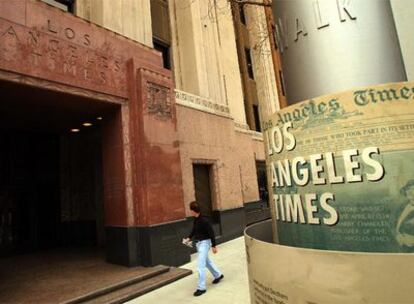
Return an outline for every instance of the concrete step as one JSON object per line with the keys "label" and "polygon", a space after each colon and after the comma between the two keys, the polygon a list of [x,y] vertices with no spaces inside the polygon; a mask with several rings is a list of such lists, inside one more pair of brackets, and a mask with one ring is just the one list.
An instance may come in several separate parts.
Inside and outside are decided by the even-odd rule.
{"label": "concrete step", "polygon": [[173,282],[186,276],[190,275],[193,271],[189,270],[172,267],[170,267],[168,272],[166,272],[139,282],[134,283],[106,294],[103,294],[87,301],[81,302],[87,304],[119,304],[133,299],[151,291]]}
{"label": "concrete step", "polygon": [[91,292],[61,303],[64,304],[71,304],[84,303],[90,300],[126,287],[161,275],[170,271],[170,267],[161,265],[159,265],[154,267],[148,268],[148,270],[136,276],[123,281],[118,282],[114,284],[106,286],[103,288],[98,289]]}

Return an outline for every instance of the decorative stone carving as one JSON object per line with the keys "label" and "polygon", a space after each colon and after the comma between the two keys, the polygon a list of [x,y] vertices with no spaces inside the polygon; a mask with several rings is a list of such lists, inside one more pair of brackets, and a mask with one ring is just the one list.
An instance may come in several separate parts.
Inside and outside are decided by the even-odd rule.
{"label": "decorative stone carving", "polygon": [[145,112],[151,115],[155,115],[156,119],[163,120],[172,119],[172,107],[171,102],[170,89],[151,82],[147,82],[147,95],[145,107]]}
{"label": "decorative stone carving", "polygon": [[228,106],[222,104],[218,104],[210,100],[208,100],[199,96],[188,93],[183,91],[175,90],[176,99],[176,103],[185,106],[206,112],[226,117],[230,117],[230,111]]}

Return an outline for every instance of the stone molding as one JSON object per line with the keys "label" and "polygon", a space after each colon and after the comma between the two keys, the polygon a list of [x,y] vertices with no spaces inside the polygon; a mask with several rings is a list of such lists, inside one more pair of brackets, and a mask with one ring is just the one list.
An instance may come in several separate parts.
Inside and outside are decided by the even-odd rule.
{"label": "stone molding", "polygon": [[234,118],[230,114],[229,106],[218,104],[208,99],[190,93],[175,89],[175,100],[176,104],[197,110],[211,114],[217,115],[223,117],[232,119],[234,122],[235,131],[246,134],[251,135],[253,140],[263,141],[263,136],[261,132],[257,132],[250,129],[248,125],[244,123],[234,121]]}
{"label": "stone molding", "polygon": [[249,125],[236,122],[235,123],[235,128],[236,132],[242,133],[246,134],[251,135],[253,140],[262,141],[263,141],[263,135],[261,132],[253,131],[255,130],[250,130]]}
{"label": "stone molding", "polygon": [[205,112],[228,118],[231,118],[229,107],[225,105],[217,103],[209,99],[176,89],[175,92],[176,102],[177,104]]}
{"label": "stone molding", "polygon": [[265,140],[263,138],[263,133],[254,131],[250,131],[252,132],[251,136],[252,134],[252,139],[254,140],[261,141]]}
{"label": "stone molding", "polygon": [[241,132],[247,131],[250,131],[250,129],[248,125],[244,123],[236,122],[235,120],[234,125],[235,123],[235,128],[240,130],[237,130]]}
{"label": "stone molding", "polygon": [[81,88],[59,83],[48,80],[38,78],[13,72],[6,71],[0,69],[0,79],[3,80],[18,83],[53,91],[71,94],[84,97],[89,98],[93,100],[98,100],[122,105],[127,103],[127,99],[120,97]]}

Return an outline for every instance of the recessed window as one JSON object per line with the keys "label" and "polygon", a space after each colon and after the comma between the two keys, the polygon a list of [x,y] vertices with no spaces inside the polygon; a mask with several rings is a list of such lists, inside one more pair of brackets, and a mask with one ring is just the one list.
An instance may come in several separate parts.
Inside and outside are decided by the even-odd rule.
{"label": "recessed window", "polygon": [[280,83],[282,91],[283,96],[286,96],[285,87],[284,79],[283,74],[283,73],[280,69],[279,71]]}
{"label": "recessed window", "polygon": [[170,46],[154,38],[153,41],[154,49],[159,50],[157,51],[161,52],[163,60],[163,67],[167,69],[171,69],[170,50]]}
{"label": "recessed window", "polygon": [[42,1],[58,8],[65,11],[72,13],[74,12],[74,4],[75,0],[42,0]]}
{"label": "recessed window", "polygon": [[277,29],[274,24],[273,26],[272,24],[272,31],[273,37],[274,47],[277,51],[278,50],[278,46],[277,41],[278,43],[277,34]]}
{"label": "recessed window", "polygon": [[247,24],[246,21],[246,17],[244,9],[244,5],[239,5],[239,12],[240,18],[240,22],[245,25]]}
{"label": "recessed window", "polygon": [[150,0],[151,8],[152,29],[153,39],[153,44],[154,48],[162,53],[163,63],[164,68],[169,69],[172,67],[171,60],[171,46],[172,42],[171,37],[171,31],[169,13],[168,0]]}
{"label": "recessed window", "polygon": [[249,78],[254,79],[253,68],[252,62],[251,53],[250,49],[245,48],[245,54],[247,69],[247,71]]}
{"label": "recessed window", "polygon": [[259,110],[259,106],[255,105],[253,105],[253,111],[255,122],[255,131],[260,132],[261,132],[261,124]]}

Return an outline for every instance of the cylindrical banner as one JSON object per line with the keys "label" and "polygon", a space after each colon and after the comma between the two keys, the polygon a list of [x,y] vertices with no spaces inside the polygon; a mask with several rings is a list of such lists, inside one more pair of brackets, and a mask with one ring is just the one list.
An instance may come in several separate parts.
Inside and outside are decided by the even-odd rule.
{"label": "cylindrical banner", "polygon": [[280,244],[299,247],[330,250],[372,252],[414,252],[414,83],[405,82],[362,88],[308,100],[283,109],[264,122],[264,134],[267,156],[267,164],[271,206],[275,241]]}
{"label": "cylindrical banner", "polygon": [[414,279],[414,255],[410,254],[386,253],[361,253],[326,251],[289,247],[270,243],[268,239],[262,237],[263,232],[270,230],[270,223],[263,222],[246,228],[245,237],[251,304],[412,304],[414,297],[413,283]]}
{"label": "cylindrical banner", "polygon": [[356,87],[403,81],[407,80],[392,11],[389,0],[272,0],[275,20],[277,42],[280,52],[287,98],[289,104],[323,95],[341,91]]}

